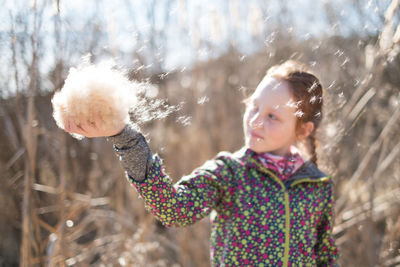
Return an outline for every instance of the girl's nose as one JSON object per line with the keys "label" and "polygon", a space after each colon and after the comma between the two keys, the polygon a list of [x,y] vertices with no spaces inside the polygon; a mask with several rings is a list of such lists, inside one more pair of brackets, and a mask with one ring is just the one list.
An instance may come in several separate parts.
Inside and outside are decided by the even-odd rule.
{"label": "girl's nose", "polygon": [[263,123],[258,113],[256,114],[254,114],[250,119],[249,123],[250,127],[254,129],[258,129],[263,127]]}

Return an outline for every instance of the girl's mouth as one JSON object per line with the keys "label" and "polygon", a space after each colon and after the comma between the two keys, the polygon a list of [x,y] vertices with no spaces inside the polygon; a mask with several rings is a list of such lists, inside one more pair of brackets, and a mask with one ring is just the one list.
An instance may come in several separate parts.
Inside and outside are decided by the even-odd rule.
{"label": "girl's mouth", "polygon": [[258,134],[253,131],[250,130],[249,133],[250,136],[255,139],[265,139],[260,135]]}

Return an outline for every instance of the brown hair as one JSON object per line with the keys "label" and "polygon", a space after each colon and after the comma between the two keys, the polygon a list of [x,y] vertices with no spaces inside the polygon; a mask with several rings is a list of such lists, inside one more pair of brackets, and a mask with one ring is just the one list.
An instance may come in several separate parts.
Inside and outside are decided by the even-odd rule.
{"label": "brown hair", "polygon": [[297,121],[296,128],[299,129],[302,123],[313,122],[314,126],[314,129],[307,139],[311,157],[311,161],[317,164],[317,157],[316,150],[317,142],[315,134],[318,127],[322,119],[323,92],[323,88],[318,78],[314,75],[311,72],[305,65],[295,61],[289,60],[279,65],[275,65],[268,70],[266,76],[277,78],[287,82],[293,94],[297,101],[296,105],[297,109],[296,115],[298,119]]}

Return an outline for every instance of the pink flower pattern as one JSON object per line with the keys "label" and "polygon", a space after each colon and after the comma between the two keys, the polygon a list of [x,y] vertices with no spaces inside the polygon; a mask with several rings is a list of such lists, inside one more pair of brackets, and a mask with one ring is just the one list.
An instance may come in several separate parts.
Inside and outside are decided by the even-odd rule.
{"label": "pink flower pattern", "polygon": [[269,153],[257,154],[256,158],[261,161],[266,168],[271,170],[277,174],[279,178],[283,181],[288,179],[292,175],[296,172],[297,169],[301,167],[305,163],[297,148],[292,145],[289,155],[285,156],[273,155]]}

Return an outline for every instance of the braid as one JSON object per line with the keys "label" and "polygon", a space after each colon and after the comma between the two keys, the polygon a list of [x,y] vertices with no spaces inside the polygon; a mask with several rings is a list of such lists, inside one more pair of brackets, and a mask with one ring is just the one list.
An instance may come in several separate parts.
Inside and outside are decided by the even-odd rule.
{"label": "braid", "polygon": [[308,136],[308,137],[310,148],[311,156],[310,160],[315,164],[318,166],[317,163],[317,152],[316,154],[317,141],[315,137],[315,131]]}

